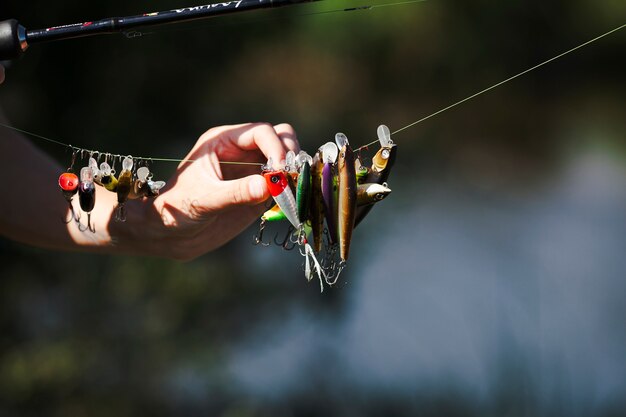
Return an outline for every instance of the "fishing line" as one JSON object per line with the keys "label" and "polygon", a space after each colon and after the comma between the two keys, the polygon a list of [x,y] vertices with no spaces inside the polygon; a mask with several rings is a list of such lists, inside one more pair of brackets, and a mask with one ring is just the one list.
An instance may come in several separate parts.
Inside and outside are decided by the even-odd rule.
{"label": "fishing line", "polygon": [[[626,27],[626,23],[620,26],[606,32],[540,63],[510,77],[473,94],[454,103],[392,132],[392,135],[397,134],[429,119],[464,103],[526,74],[550,63],[616,32]],[[15,127],[0,123],[0,126],[40,139],[56,144],[70,148],[75,151],[90,153],[104,154],[120,158],[124,156],[120,154],[112,154],[76,147],[66,143]],[[138,159],[166,162],[192,162],[195,160],[168,158],[138,157]],[[220,164],[242,165],[263,166],[263,163],[256,163],[232,161],[220,161]],[[368,147],[378,142],[378,139],[356,149],[358,151]],[[420,2],[426,0],[412,0],[412,1],[398,3],[402,4]],[[392,5],[390,2],[389,4],[377,5],[381,7]]]}
{"label": "fishing line", "polygon": [[[16,131],[31,137],[39,139],[68,148],[73,152],[89,154],[107,155],[112,158],[122,158],[126,155],[108,153],[82,148],[66,143],[35,133],[4,124],[0,122],[0,126],[9,129]],[[338,9],[326,10],[316,12],[304,13],[295,15],[295,17],[303,17],[329,14],[341,12],[362,11],[386,7],[399,6],[425,2],[426,0],[407,0],[403,1],[379,4],[355,6]],[[183,31],[204,28],[208,26],[206,25],[195,27],[178,28],[169,30],[159,30],[150,32],[136,31],[128,31],[122,33],[128,38],[139,37],[150,34],[150,35],[165,32]],[[177,163],[186,162],[193,162],[196,160],[169,158],[147,157],[135,157],[139,159],[163,162],[173,162]],[[238,165],[263,166],[264,164],[258,163],[231,161],[220,161],[219,163],[225,165]],[[269,21],[281,19],[280,18],[255,19],[252,23]],[[211,27],[233,25],[237,23],[213,24]]]}
{"label": "fishing line", "polygon": [[[15,127],[1,123],[0,126],[32,137],[65,147],[74,152],[88,154],[106,155],[108,157],[114,159],[122,159],[128,155],[117,154],[82,148],[50,138],[28,131]],[[144,157],[141,156],[132,158],[136,159],[163,162],[193,162],[197,160],[189,159],[164,158],[154,157]],[[265,165],[262,163],[227,161],[219,161],[220,164],[229,165],[240,165],[261,166]]]}
{"label": "fishing line", "polygon": [[[508,78],[482,90],[439,110],[431,114],[409,124],[393,132],[392,135],[399,133],[427,120],[483,94],[530,72],[556,60],[575,51],[599,40],[626,27],[626,23],[600,35],[579,45],[574,47],[551,58],[525,70]],[[356,149],[359,150],[368,147],[378,142],[378,139]]]}

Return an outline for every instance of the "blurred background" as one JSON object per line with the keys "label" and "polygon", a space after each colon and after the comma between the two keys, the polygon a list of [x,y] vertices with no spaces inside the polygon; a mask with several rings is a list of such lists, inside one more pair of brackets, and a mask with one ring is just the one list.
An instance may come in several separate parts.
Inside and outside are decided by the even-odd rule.
{"label": "blurred background", "polygon": [[[618,416],[626,407],[626,34],[624,30],[393,137],[400,150],[389,182],[393,192],[356,231],[351,260],[338,287],[319,294],[319,283],[304,280],[300,255],[251,245],[257,224],[223,248],[187,263],[148,258],[50,252],[0,239],[0,416],[132,416],[136,415],[291,416]],[[492,1],[429,1],[354,12],[307,14],[385,1],[331,1],[148,30],[145,36],[131,39],[115,35],[34,46],[8,68],[0,102],[14,126],[78,146],[116,153],[182,158],[200,134],[212,126],[252,121],[289,122],[296,128],[302,147],[311,153],[341,130],[356,147],[376,139],[376,127],[384,122],[392,131],[626,22],[626,3],[620,0]],[[15,18],[29,29],[194,5],[185,1],[125,1],[55,2],[37,0],[2,2],[0,19]],[[70,163],[64,148],[32,139],[63,165]],[[155,177],[170,177],[176,164],[154,164]]]}

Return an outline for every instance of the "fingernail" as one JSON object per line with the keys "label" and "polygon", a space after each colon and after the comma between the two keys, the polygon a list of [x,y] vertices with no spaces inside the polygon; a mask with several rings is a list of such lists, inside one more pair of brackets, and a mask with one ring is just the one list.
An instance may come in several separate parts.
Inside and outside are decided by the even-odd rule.
{"label": "fingernail", "polygon": [[259,200],[264,198],[267,192],[267,186],[264,178],[260,176],[254,176],[249,182],[249,189],[250,195],[252,199]]}

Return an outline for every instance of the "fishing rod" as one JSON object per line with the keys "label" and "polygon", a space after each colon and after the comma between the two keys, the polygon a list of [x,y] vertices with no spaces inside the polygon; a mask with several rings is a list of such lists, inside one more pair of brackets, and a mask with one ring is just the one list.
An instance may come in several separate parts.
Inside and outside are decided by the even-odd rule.
{"label": "fishing rod", "polygon": [[0,21],[0,60],[8,60],[20,57],[31,44],[105,34],[119,33],[140,27],[160,25],[207,18],[240,12],[268,8],[273,8],[321,0],[232,0],[218,3],[175,9],[132,16],[108,18],[99,20],[57,26],[41,29],[28,30],[15,19]]}

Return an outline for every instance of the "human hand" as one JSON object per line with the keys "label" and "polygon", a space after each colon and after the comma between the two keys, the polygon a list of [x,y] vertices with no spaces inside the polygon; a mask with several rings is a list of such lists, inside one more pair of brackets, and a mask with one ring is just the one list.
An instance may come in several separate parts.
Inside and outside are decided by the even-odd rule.
{"label": "human hand", "polygon": [[167,186],[156,199],[127,203],[128,219],[126,223],[109,224],[112,241],[119,247],[137,253],[167,257],[182,260],[192,259],[224,244],[240,233],[262,214],[265,209],[264,204],[270,195],[258,165],[229,165],[220,163],[229,161],[257,163],[265,163],[270,156],[274,162],[283,161],[288,150],[298,153],[299,147],[294,130],[289,124],[272,125],[257,123],[213,128],[202,135],[185,159],[190,160],[180,164],[175,175],[169,180]]}

